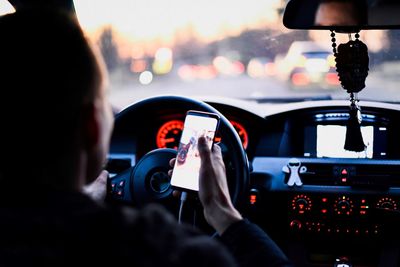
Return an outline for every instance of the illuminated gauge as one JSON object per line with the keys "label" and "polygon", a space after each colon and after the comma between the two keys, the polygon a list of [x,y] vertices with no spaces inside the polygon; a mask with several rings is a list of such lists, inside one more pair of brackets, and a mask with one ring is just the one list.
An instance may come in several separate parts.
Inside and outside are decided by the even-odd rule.
{"label": "illuminated gauge", "polygon": [[[244,148],[247,149],[248,143],[248,134],[243,125],[235,121],[230,121],[233,127],[234,127],[238,134],[240,138]],[[222,138],[220,136],[216,136],[215,141],[216,142],[221,142]]]}
{"label": "illuminated gauge", "polygon": [[344,196],[340,196],[335,202],[334,206],[334,210],[337,215],[351,215],[353,211],[354,208],[353,201],[349,199],[351,198]]}
{"label": "illuminated gauge", "polygon": [[397,210],[397,204],[393,199],[388,197],[383,197],[385,198],[381,198],[376,205],[376,208],[380,209],[393,210]]}
{"label": "illuminated gauge", "polygon": [[301,195],[297,195],[292,199],[291,206],[293,211],[299,214],[303,214],[306,212],[310,211],[312,207],[312,203],[311,198],[304,194],[299,194]]}
{"label": "illuminated gauge", "polygon": [[183,121],[177,120],[173,120],[165,123],[161,126],[157,134],[156,140],[158,149],[159,148],[170,148],[177,149],[179,145],[179,142],[180,138],[183,128],[184,124]]}
{"label": "illuminated gauge", "polygon": [[230,121],[231,123],[238,133],[239,136],[242,142],[244,148],[247,149],[248,143],[248,134],[243,125],[235,121]]}

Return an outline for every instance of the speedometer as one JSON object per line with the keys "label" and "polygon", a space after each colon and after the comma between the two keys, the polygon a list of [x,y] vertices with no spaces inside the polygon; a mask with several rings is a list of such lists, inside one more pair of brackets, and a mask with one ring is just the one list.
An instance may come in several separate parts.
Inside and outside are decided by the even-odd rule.
{"label": "speedometer", "polygon": [[173,120],[165,123],[160,127],[156,137],[157,147],[160,148],[169,148],[178,149],[180,137],[183,129],[184,124],[182,121],[178,120]]}
{"label": "speedometer", "polygon": [[[184,125],[183,121],[177,120],[172,120],[165,123],[159,128],[156,139],[158,149],[159,148],[170,148],[177,149],[179,145],[180,138]],[[237,131],[242,142],[244,148],[247,149],[248,143],[248,134],[246,130],[243,125],[235,121],[230,121],[232,125]],[[221,137],[216,137],[215,139],[216,143],[221,141]]]}
{"label": "speedometer", "polygon": [[239,136],[242,142],[244,148],[247,149],[248,143],[248,134],[246,130],[243,125],[235,121],[230,121],[233,126],[238,133]]}

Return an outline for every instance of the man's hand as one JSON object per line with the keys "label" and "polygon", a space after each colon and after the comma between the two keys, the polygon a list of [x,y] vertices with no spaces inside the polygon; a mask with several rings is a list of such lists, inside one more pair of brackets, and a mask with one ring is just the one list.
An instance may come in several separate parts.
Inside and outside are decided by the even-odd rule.
{"label": "man's hand", "polygon": [[103,170],[100,174],[96,179],[96,180],[91,183],[83,187],[83,192],[94,200],[97,201],[102,202],[104,201],[106,197],[106,193],[107,181],[109,173],[105,170]]}
{"label": "man's hand", "polygon": [[[221,153],[221,149],[218,145],[214,145],[212,152],[208,147],[205,137],[200,137],[198,141],[198,148],[201,160],[201,165],[199,177],[199,197],[204,209],[204,216],[207,221],[220,235],[233,223],[243,219],[239,212],[233,206],[229,193],[226,176],[225,167]],[[174,168],[175,159],[170,160],[170,166]],[[174,196],[179,196],[179,191],[173,191]],[[172,176],[173,170],[169,170],[168,175]]]}
{"label": "man's hand", "polygon": [[205,218],[210,225],[215,228],[220,235],[233,223],[243,219],[239,212],[233,206],[229,193],[226,176],[225,167],[222,156],[221,149],[218,145],[214,145],[212,152],[208,147],[205,137],[200,137],[198,141],[198,145],[201,161],[199,184],[199,198],[203,205]]}

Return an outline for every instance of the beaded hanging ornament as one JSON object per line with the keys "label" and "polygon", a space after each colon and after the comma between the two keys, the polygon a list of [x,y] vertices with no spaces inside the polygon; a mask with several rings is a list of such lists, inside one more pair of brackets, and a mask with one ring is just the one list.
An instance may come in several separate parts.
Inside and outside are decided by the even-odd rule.
{"label": "beaded hanging ornament", "polygon": [[350,104],[349,119],[347,123],[346,138],[344,148],[349,151],[362,152],[366,149],[361,132],[361,126],[362,120],[361,109],[359,105],[358,93],[365,87],[365,82],[369,69],[368,64],[369,66],[368,48],[363,42],[359,40],[360,36],[358,32],[355,35],[355,40],[352,40],[351,34],[349,34],[349,42],[337,46],[335,37],[335,33],[332,29],[331,34],[333,51],[336,63],[336,68],[342,88],[349,93],[350,99]]}

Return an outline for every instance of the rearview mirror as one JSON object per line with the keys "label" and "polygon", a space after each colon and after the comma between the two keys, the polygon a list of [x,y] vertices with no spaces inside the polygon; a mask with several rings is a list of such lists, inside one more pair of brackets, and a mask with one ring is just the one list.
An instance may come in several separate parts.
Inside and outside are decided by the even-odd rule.
{"label": "rearview mirror", "polygon": [[400,1],[396,0],[290,0],[285,9],[283,20],[283,24],[290,29],[327,29],[344,32],[355,32],[364,29],[400,29]]}

